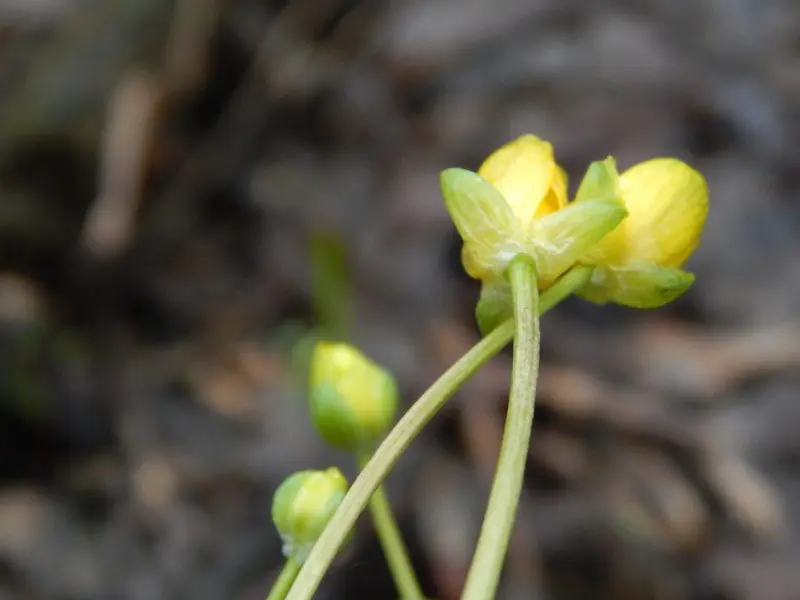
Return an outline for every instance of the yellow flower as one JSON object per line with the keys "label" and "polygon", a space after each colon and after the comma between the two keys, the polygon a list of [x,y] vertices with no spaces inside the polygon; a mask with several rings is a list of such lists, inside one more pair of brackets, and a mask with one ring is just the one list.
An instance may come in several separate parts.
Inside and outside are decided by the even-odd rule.
{"label": "yellow flower", "polygon": [[502,278],[508,263],[519,254],[528,254],[536,264],[539,287],[544,288],[575,263],[579,257],[617,226],[626,214],[623,205],[614,199],[608,198],[568,206],[566,196],[566,175],[555,161],[551,144],[532,135],[523,135],[490,155],[476,173],[460,169],[448,169],[442,172],[441,183],[446,205],[464,242],[462,257],[465,269],[471,277],[485,281]]}
{"label": "yellow flower", "polygon": [[479,326],[484,335],[511,315],[510,288],[503,276],[509,262],[519,254],[526,254],[535,261],[539,289],[546,289],[624,219],[627,213],[619,198],[610,195],[588,199],[580,204],[567,202],[567,177],[555,160],[551,144],[532,135],[523,135],[502,147],[489,156],[476,173],[460,169],[447,169],[441,175],[441,185],[447,208],[463,240],[462,261],[467,274],[483,283],[476,311]]}
{"label": "yellow flower", "polygon": [[332,446],[349,451],[361,451],[366,449],[383,435],[394,420],[398,401],[397,385],[391,373],[376,364],[356,348],[348,344],[321,341],[317,343],[311,358],[309,401],[311,418],[320,435]]}
{"label": "yellow flower", "polygon": [[[580,262],[596,266],[592,280],[577,295],[596,303],[613,302],[639,308],[651,308],[665,304],[685,292],[694,280],[694,275],[679,269],[699,244],[708,211],[708,188],[701,174],[683,162],[673,158],[657,158],[640,163],[625,171],[621,176],[617,175],[613,158],[594,165],[604,166],[607,177],[606,185],[615,185],[628,211],[628,216],[622,224],[586,253]],[[590,195],[592,187],[591,169],[577,196]]]}

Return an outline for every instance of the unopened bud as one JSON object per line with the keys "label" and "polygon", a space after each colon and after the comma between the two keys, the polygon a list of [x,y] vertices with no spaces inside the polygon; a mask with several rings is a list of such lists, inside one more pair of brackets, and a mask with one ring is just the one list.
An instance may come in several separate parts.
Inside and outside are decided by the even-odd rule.
{"label": "unopened bud", "polygon": [[314,351],[311,362],[310,381],[310,412],[315,427],[326,442],[335,447],[357,453],[369,448],[385,434],[395,417],[398,401],[398,391],[394,376],[351,345],[342,343],[319,342]]}
{"label": "unopened bud", "polygon": [[272,505],[272,519],[283,541],[283,553],[286,558],[292,557],[299,563],[304,562],[316,541],[346,494],[348,486],[346,479],[337,468],[333,467],[324,471],[306,470],[298,472],[285,479],[275,492]]}

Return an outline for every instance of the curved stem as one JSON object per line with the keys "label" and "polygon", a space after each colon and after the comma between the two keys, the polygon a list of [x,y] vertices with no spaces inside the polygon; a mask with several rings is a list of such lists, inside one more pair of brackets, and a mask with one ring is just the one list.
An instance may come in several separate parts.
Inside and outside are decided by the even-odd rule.
{"label": "curved stem", "polygon": [[[509,319],[476,344],[441,376],[407,411],[383,441],[357,477],[329,523],[313,547],[288,595],[286,600],[310,600],[330,564],[374,492],[410,443],[447,400],[484,364],[507,345],[513,336],[514,330],[513,320]],[[542,313],[551,308],[583,285],[591,274],[591,269],[579,271],[577,275],[572,275],[574,269],[565,275],[541,296]]]}
{"label": "curved stem", "polygon": [[[401,598],[405,600],[423,600],[424,596],[415,573],[398,525],[393,514],[384,487],[380,485],[370,499],[369,507],[377,534],[396,586]],[[370,455],[365,453],[360,459],[362,468],[369,461]]]}
{"label": "curved stem", "polygon": [[277,579],[274,583],[266,600],[283,600],[294,582],[301,567],[301,566],[293,557],[289,557]]}
{"label": "curved stem", "polygon": [[533,262],[526,257],[518,257],[509,265],[508,274],[512,290],[515,330],[511,388],[500,455],[480,535],[462,596],[462,600],[485,600],[494,598],[514,523],[522,488],[534,412],[535,391],[539,360],[539,324],[536,271]]}

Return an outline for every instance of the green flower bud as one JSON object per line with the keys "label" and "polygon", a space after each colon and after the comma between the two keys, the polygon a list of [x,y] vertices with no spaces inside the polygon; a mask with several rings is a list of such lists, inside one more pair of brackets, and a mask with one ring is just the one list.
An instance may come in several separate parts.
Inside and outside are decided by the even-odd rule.
{"label": "green flower bud", "polygon": [[292,557],[299,563],[304,562],[315,543],[346,494],[348,486],[346,479],[337,468],[333,467],[324,471],[306,470],[295,473],[283,481],[274,494],[272,506],[272,519],[283,541],[283,553],[286,558]]}
{"label": "green flower bud", "polygon": [[368,449],[385,434],[395,417],[398,400],[397,385],[392,375],[351,345],[342,343],[318,342],[311,359],[310,382],[310,411],[314,425],[324,440],[332,446],[352,452],[360,452]]}

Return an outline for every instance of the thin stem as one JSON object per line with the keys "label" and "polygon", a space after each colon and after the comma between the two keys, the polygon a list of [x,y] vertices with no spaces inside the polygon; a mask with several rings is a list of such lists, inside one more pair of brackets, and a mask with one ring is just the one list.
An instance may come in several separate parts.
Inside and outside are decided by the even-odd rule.
{"label": "thin stem", "polygon": [[[376,531],[400,597],[404,600],[423,600],[424,596],[414,570],[399,528],[390,506],[384,487],[380,485],[371,497],[369,506]],[[367,464],[370,458],[370,454],[364,454],[360,458],[362,468]]]}
{"label": "thin stem", "polygon": [[539,316],[543,315],[562,301],[584,286],[590,279],[594,271],[594,267],[578,265],[574,267],[566,273],[538,297],[538,312]]}
{"label": "thin stem", "polygon": [[289,557],[277,579],[274,583],[266,600],[284,600],[296,578],[301,566],[293,557]]}
{"label": "thin stem", "polygon": [[539,324],[536,271],[533,262],[526,257],[516,257],[509,266],[508,273],[512,291],[515,329],[511,390],[500,454],[484,520],[461,600],[485,600],[494,598],[498,584],[515,519],[522,488],[534,412],[535,391],[539,360]]}
{"label": "thin stem", "polygon": [[[354,481],[345,497],[310,553],[288,595],[286,600],[310,600],[329,566],[372,495],[404,451],[424,426],[453,394],[484,364],[506,346],[513,336],[514,330],[513,320],[509,319],[476,344],[443,374],[436,381],[409,409],[386,437]],[[574,269],[565,275],[541,296],[542,313],[553,306],[583,285],[591,274],[591,269],[572,276]]]}

